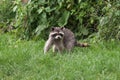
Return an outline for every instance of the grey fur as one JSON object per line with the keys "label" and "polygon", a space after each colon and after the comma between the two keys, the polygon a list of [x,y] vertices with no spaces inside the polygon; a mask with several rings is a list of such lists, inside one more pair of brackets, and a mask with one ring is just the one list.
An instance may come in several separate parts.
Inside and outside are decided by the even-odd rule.
{"label": "grey fur", "polygon": [[45,54],[53,45],[53,52],[56,52],[57,51],[61,53],[63,50],[71,51],[74,47],[75,46],[80,46],[84,47],[83,44],[76,42],[76,40],[73,32],[66,28],[62,27],[63,28],[59,27],[54,27],[53,29],[52,27],[51,33],[50,31],[49,37],[45,44],[44,51]]}

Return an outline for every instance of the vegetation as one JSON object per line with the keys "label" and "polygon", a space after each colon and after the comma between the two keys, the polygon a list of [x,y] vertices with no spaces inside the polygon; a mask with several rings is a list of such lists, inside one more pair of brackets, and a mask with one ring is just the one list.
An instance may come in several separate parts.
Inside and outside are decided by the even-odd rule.
{"label": "vegetation", "polygon": [[14,36],[5,35],[1,35],[0,38],[1,43],[0,44],[0,80],[20,80],[18,79],[25,80],[120,80],[120,44],[119,46],[120,42],[113,42],[115,41],[109,42],[104,42],[94,43],[91,47],[87,48],[76,48],[70,53],[65,53],[61,55],[59,54],[53,55],[51,51],[46,55],[43,55],[43,48],[42,46],[44,45],[42,40],[40,41],[34,42],[36,41],[16,41],[14,37]]}
{"label": "vegetation", "polygon": [[8,25],[13,25],[13,23],[14,19],[13,19],[15,16],[15,14],[12,9],[13,9],[13,6],[12,1],[14,0],[1,0],[0,3],[1,7],[0,8],[0,29],[5,28],[7,28]]}
{"label": "vegetation", "polygon": [[[48,35],[49,29],[54,26],[60,26],[60,27],[64,26],[72,30],[75,34],[78,39],[91,38],[95,38],[101,40],[118,39],[119,41],[120,37],[120,8],[120,1],[118,0],[113,1],[111,0],[95,0],[97,1],[89,0],[85,0],[87,1],[81,0],[37,0],[33,0],[35,1],[29,0],[14,0],[10,1],[6,0],[2,0],[1,4],[5,6],[3,7],[1,7],[0,11],[2,14],[1,19],[3,19],[4,23],[8,23],[5,21],[7,19],[9,23],[16,27],[17,29],[16,33],[22,38],[27,39],[31,39],[29,38],[36,39],[42,38],[46,39],[46,35]],[[12,4],[8,6],[8,3]],[[3,17],[5,14],[5,18]],[[7,12],[7,13],[5,12],[6,10]],[[13,14],[13,18],[12,16]],[[11,19],[12,17],[12,21]]]}
{"label": "vegetation", "polygon": [[114,39],[120,40],[120,21],[119,23],[120,17],[120,8],[119,10],[120,6],[120,1],[118,0],[117,1],[107,5],[104,9],[103,7],[103,10],[106,10],[106,14],[104,15],[103,16],[100,20],[99,29],[98,35],[99,34],[98,36],[103,39],[107,40],[115,38]]}
{"label": "vegetation", "polygon": [[[0,8],[0,80],[18,80],[20,79],[25,80],[120,80],[120,41],[119,43],[120,37],[120,0],[1,0],[0,3],[1,7]],[[53,54],[51,50],[45,56],[43,53],[43,48],[45,41],[48,36],[50,28],[56,26],[60,26],[60,27],[64,26],[68,28],[74,32],[77,39],[83,39],[91,44],[89,48],[75,48],[71,53],[65,52],[62,54]]]}

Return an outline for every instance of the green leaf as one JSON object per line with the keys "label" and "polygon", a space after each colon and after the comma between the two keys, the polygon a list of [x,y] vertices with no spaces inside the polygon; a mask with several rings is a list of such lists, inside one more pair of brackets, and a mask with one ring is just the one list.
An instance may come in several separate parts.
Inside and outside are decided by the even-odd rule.
{"label": "green leaf", "polygon": [[83,35],[88,35],[89,31],[88,33],[88,28],[87,30],[84,26],[81,31]]}
{"label": "green leaf", "polygon": [[37,10],[38,14],[41,14],[44,8],[45,7],[41,7],[41,8]]}
{"label": "green leaf", "polygon": [[45,24],[41,24],[40,26],[39,24],[35,31],[36,35],[36,36],[40,35],[42,30],[43,30],[48,26]]}
{"label": "green leaf", "polygon": [[51,12],[56,9],[56,7],[51,9],[50,7],[46,7],[45,10],[47,12]]}
{"label": "green leaf", "polygon": [[67,23],[70,13],[69,11],[64,11],[63,15],[62,16],[58,21],[58,25],[61,26],[65,26]]}
{"label": "green leaf", "polygon": [[47,14],[44,12],[43,12],[40,17],[41,19],[40,18],[40,23],[46,23],[47,21]]}
{"label": "green leaf", "polygon": [[43,4],[47,1],[44,0],[38,0],[38,3]]}
{"label": "green leaf", "polygon": [[94,20],[91,16],[90,21],[90,23],[93,24],[94,22]]}
{"label": "green leaf", "polygon": [[35,32],[37,36],[40,35],[41,31],[45,29],[48,25],[46,13],[44,12],[43,12],[40,17],[41,18],[38,24],[38,26],[35,31]]}
{"label": "green leaf", "polygon": [[81,0],[78,0],[78,3],[81,3]]}
{"label": "green leaf", "polygon": [[15,12],[17,8],[17,5],[13,8],[13,12]]}

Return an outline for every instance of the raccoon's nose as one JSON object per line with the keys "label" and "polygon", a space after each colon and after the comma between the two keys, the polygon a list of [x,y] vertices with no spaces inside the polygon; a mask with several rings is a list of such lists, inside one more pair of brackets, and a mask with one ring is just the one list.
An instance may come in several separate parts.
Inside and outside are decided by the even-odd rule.
{"label": "raccoon's nose", "polygon": [[56,36],[55,39],[61,39],[61,36]]}
{"label": "raccoon's nose", "polygon": [[58,37],[58,39],[61,39],[61,37]]}

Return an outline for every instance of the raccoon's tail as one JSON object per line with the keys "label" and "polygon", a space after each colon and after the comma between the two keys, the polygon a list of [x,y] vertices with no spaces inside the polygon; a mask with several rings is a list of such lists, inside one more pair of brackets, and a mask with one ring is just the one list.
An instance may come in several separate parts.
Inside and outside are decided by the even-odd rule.
{"label": "raccoon's tail", "polygon": [[87,43],[80,43],[76,41],[75,44],[75,46],[80,47],[88,47],[91,46]]}

